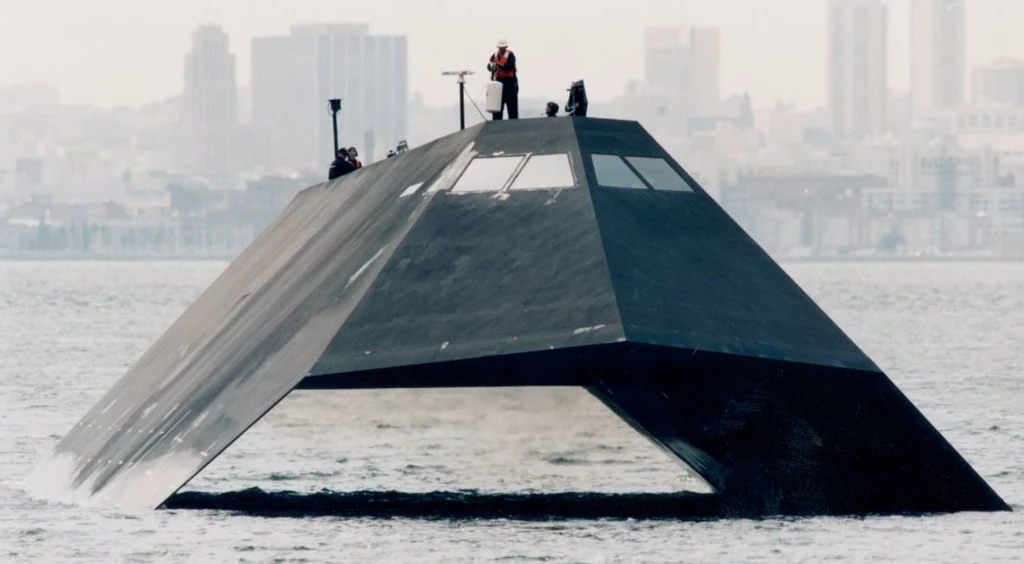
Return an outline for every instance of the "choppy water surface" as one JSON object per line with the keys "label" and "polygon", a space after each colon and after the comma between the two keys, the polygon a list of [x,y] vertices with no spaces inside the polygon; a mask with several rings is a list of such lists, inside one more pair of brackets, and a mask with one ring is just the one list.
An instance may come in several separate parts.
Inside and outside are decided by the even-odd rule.
{"label": "choppy water surface", "polygon": [[[334,516],[270,518],[216,511],[99,512],[41,502],[26,495],[19,484],[32,467],[222,270],[224,263],[170,263],[0,262],[0,561],[402,561],[471,562],[479,560],[613,562],[827,561],[970,562],[1012,561],[1024,558],[1024,384],[1021,373],[1024,343],[1024,264],[791,264],[785,268],[887,373],[1017,512],[926,517],[830,518],[743,521],[427,519]],[[700,485],[582,390],[539,389],[304,392],[292,394],[187,487],[190,492],[236,492],[250,487],[301,492],[457,492],[471,501],[538,494],[583,492],[639,494],[701,489]]]}

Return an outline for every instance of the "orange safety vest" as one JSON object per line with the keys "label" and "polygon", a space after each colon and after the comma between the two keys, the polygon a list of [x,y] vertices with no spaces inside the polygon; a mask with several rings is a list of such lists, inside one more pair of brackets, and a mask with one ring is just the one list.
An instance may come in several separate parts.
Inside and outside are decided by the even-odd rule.
{"label": "orange safety vest", "polygon": [[[498,68],[493,72],[493,79],[499,80],[500,79],[508,79],[516,77],[516,72],[513,70]],[[509,55],[512,50],[506,49],[504,56],[500,56],[497,52],[493,57],[493,62],[497,65],[501,65],[503,66],[508,64]]]}

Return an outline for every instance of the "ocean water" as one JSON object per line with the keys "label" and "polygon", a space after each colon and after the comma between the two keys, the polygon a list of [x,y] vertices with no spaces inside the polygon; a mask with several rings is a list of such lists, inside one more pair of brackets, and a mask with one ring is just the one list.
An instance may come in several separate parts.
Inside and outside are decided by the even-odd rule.
{"label": "ocean water", "polygon": [[[361,515],[264,516],[218,510],[181,509],[138,512],[98,511],[35,500],[22,489],[22,480],[58,440],[227,265],[216,262],[0,262],[0,562],[148,562],[153,561],[238,562],[472,562],[497,560],[505,562],[823,562],[995,562],[1024,560],[1024,263],[794,263],[783,266],[843,329],[865,350],[1014,509],[1015,513],[968,513],[943,516],[737,520],[596,519],[549,518],[531,520],[434,515],[429,518],[390,518],[370,509]],[[314,492],[396,492],[426,496],[430,491],[479,504],[506,494],[526,500],[549,493],[630,494],[702,491],[701,485],[581,389],[541,389],[294,392],[184,489],[191,492],[292,491],[304,496]]]}

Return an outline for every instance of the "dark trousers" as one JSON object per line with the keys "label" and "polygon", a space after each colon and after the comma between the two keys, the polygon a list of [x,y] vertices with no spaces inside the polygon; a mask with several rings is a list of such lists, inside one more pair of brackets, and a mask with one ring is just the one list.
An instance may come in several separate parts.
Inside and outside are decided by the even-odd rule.
{"label": "dark trousers", "polygon": [[[507,81],[505,80],[499,81],[503,83],[502,98],[502,106],[503,110],[507,109],[508,115],[508,119],[519,119],[518,104],[518,83],[517,79]],[[492,112],[492,116],[494,120],[502,120],[503,112]]]}

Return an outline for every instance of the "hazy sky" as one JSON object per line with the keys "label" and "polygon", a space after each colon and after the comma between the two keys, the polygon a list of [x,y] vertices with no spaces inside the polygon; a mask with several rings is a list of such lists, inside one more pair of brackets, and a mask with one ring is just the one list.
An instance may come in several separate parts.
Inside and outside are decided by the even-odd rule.
{"label": "hazy sky", "polygon": [[[456,86],[439,72],[465,68],[481,71],[497,37],[506,35],[520,62],[521,97],[548,97],[561,101],[571,80],[586,78],[590,99],[607,100],[619,94],[628,80],[643,78],[643,28],[648,25],[714,25],[722,29],[722,95],[749,91],[757,107],[769,106],[778,98],[806,107],[820,106],[825,101],[825,0],[511,0],[497,3],[477,0],[174,0],[0,0],[0,82],[43,81],[59,85],[64,101],[105,105],[145,103],[170,96],[181,90],[183,57],[189,46],[191,32],[202,23],[218,23],[228,31],[237,60],[239,85],[249,84],[251,38],[287,34],[291,23],[366,22],[374,33],[407,34],[410,41],[410,92],[422,92],[429,104],[454,102]],[[1024,0],[968,0],[967,55],[969,67],[1003,56],[1024,57]],[[890,88],[905,91],[909,85],[909,0],[890,0]],[[471,79],[471,94],[482,90],[483,74]]]}

